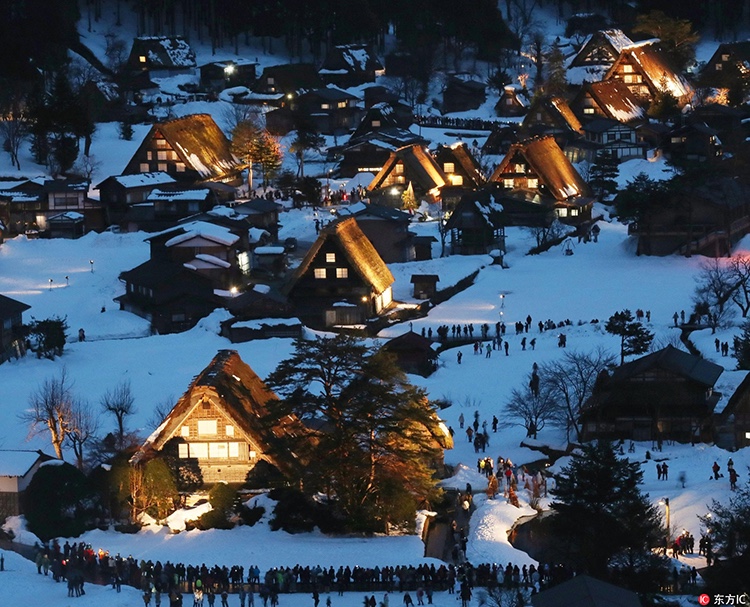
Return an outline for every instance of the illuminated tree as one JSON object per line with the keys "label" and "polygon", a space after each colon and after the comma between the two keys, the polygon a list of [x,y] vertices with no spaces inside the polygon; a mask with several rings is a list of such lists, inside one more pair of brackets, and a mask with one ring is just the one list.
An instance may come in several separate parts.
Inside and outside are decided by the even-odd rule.
{"label": "illuminated tree", "polygon": [[254,156],[254,150],[255,142],[259,135],[261,129],[251,120],[243,120],[238,122],[232,131],[231,148],[230,148],[233,155],[240,159],[247,168],[248,172],[247,181],[249,190],[252,190],[253,185],[252,176]]}
{"label": "illuminated tree", "polygon": [[264,129],[258,135],[252,148],[252,154],[251,159],[260,167],[263,186],[268,188],[269,182],[276,176],[282,165],[283,155],[279,140]]}
{"label": "illuminated tree", "polygon": [[64,459],[62,448],[73,425],[72,385],[68,378],[66,369],[63,368],[59,378],[48,378],[32,393],[29,399],[29,408],[20,416],[21,420],[30,424],[30,434],[35,435],[48,430],[50,434],[50,440],[58,459]]}

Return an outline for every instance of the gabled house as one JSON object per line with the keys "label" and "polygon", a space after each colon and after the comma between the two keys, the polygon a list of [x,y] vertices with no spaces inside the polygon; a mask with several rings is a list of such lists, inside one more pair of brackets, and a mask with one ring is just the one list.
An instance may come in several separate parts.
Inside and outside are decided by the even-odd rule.
{"label": "gabled house", "polygon": [[404,372],[428,377],[437,369],[438,359],[438,354],[433,348],[433,341],[411,330],[387,341],[380,349],[395,356],[397,364]]}
{"label": "gabled house", "polygon": [[383,86],[373,86],[366,88],[363,92],[365,109],[369,109],[375,105],[382,103],[389,105],[393,109],[398,125],[403,128],[408,128],[414,121],[413,108],[400,100],[400,96]]}
{"label": "gabled house", "polygon": [[254,228],[260,229],[266,231],[274,241],[278,239],[279,221],[279,214],[282,206],[274,201],[263,198],[256,198],[246,201],[240,202],[232,206],[232,211],[239,216],[244,218],[247,223]]}
{"label": "gabled house", "polygon": [[647,144],[637,142],[637,130],[629,125],[605,118],[598,118],[587,122],[583,125],[584,139],[570,142],[565,149],[566,155],[574,164],[585,160],[590,163],[595,163],[597,154],[601,151],[607,152],[622,161],[634,158],[646,158]]}
{"label": "gabled house", "polygon": [[175,222],[197,214],[207,212],[215,206],[217,202],[213,191],[206,187],[200,188],[163,189],[157,188],[151,191],[145,202],[153,204],[153,218],[156,223],[166,224],[161,228],[167,227]]}
{"label": "gabled house", "polygon": [[253,88],[255,92],[266,94],[282,94],[286,96],[294,96],[300,92],[321,88],[325,86],[313,64],[286,64],[264,67],[261,75]]}
{"label": "gabled house", "polygon": [[107,223],[121,226],[133,221],[132,214],[133,206],[145,202],[149,195],[154,189],[171,185],[177,183],[173,177],[164,172],[154,172],[112,176],[108,177],[93,188],[99,191],[100,200]]}
{"label": "gabled house", "polygon": [[345,218],[324,228],[283,290],[296,309],[300,318],[311,326],[326,327],[341,325],[361,324],[369,318],[381,314],[391,306],[393,276],[378,253],[359,227],[355,218]]}
{"label": "gabled house", "polygon": [[623,81],[613,79],[591,83],[584,83],[580,91],[570,104],[572,110],[581,121],[592,120],[598,118],[605,118],[628,124],[638,123],[647,120],[647,116],[640,100],[636,97],[628,86]]}
{"label": "gabled house", "polygon": [[347,143],[340,147],[329,151],[341,159],[335,174],[340,177],[353,177],[359,173],[366,172],[375,175],[379,173],[395,151],[406,146],[418,145],[423,147],[427,146],[428,141],[416,133],[403,128],[390,126],[366,132],[361,135],[350,137]]}
{"label": "gabled house", "polygon": [[570,139],[578,137],[583,132],[581,123],[568,104],[562,97],[545,95],[538,98],[532,103],[522,123],[523,130],[531,136],[548,135],[554,135],[561,147]]}
{"label": "gabled house", "polygon": [[487,138],[481,149],[482,153],[489,155],[505,155],[512,145],[519,142],[519,130],[518,125],[509,123],[505,124],[499,123],[493,130]]}
{"label": "gabled house", "polygon": [[391,128],[399,128],[403,126],[399,122],[391,104],[382,102],[373,105],[369,107],[353,132],[350,139],[356,139],[364,136],[369,133]]}
{"label": "gabled house", "polygon": [[367,188],[373,201],[388,206],[400,207],[402,203],[401,196],[410,183],[418,201],[425,199],[432,203],[440,200],[440,189],[448,183],[448,178],[425,148],[417,144],[413,144],[398,149],[390,153],[388,160]]}
{"label": "gabled house", "polygon": [[196,67],[196,58],[195,53],[184,38],[177,36],[170,37],[164,36],[135,37],[128,59],[125,65],[125,69],[132,72],[147,71],[150,77],[161,78],[179,74],[192,73]]}
{"label": "gabled house", "polygon": [[105,228],[104,217],[101,205],[98,201],[89,198],[88,193],[90,183],[86,180],[76,179],[55,179],[44,181],[41,196],[41,211],[37,217],[37,222],[41,230],[49,230],[49,218],[65,213],[78,213],[83,217],[83,231],[99,230]]}
{"label": "gabled house", "polygon": [[658,40],[646,40],[623,48],[620,55],[610,68],[603,80],[620,80],[629,87],[634,95],[646,103],[650,103],[658,92],[662,90],[670,92],[677,101],[678,105],[682,107],[689,103],[694,92],[685,78],[671,67],[666,56],[658,47]]}
{"label": "gabled house", "polygon": [[120,309],[137,315],[149,321],[153,333],[161,334],[179,332],[190,329],[200,320],[222,305],[222,300],[214,294],[214,286],[211,279],[179,263],[167,260],[152,259],[132,269],[121,273],[119,277],[120,281],[125,283],[125,293],[114,300],[119,303]]}
{"label": "gabled house", "polygon": [[458,186],[468,189],[475,189],[481,187],[486,181],[479,164],[465,142],[458,142],[449,146],[439,145],[433,154],[434,159],[448,179],[448,184],[452,186]]}
{"label": "gabled house", "polygon": [[528,112],[530,104],[528,99],[518,86],[510,84],[505,86],[495,107],[495,111],[498,116],[505,117],[512,117],[523,116]]}
{"label": "gabled house", "polygon": [[750,374],[747,374],[730,398],[721,411],[718,410],[722,403],[718,404],[714,417],[714,439],[717,446],[732,451],[750,446]]}
{"label": "gabled house", "polygon": [[605,373],[598,378],[591,397],[584,405],[580,420],[584,440],[603,439],[621,439],[639,441],[675,440],[683,442],[712,440],[712,413],[721,395],[712,389],[725,369],[698,356],[668,346],[617,367],[610,375]]}
{"label": "gabled house", "polygon": [[692,121],[672,130],[664,140],[664,152],[667,158],[684,162],[703,162],[719,160],[722,156],[722,143],[718,136],[718,131],[699,121]]}
{"label": "gabled house", "polygon": [[462,112],[479,108],[486,99],[486,83],[475,80],[468,76],[462,77],[454,76],[450,76],[443,92],[443,102],[441,108],[442,113]]}
{"label": "gabled house", "polygon": [[339,215],[343,217],[353,216],[356,220],[358,226],[374,247],[384,262],[389,263],[396,263],[413,261],[415,257],[413,241],[414,234],[408,230],[413,216],[396,208],[358,202],[340,210]]}
{"label": "gabled house", "polygon": [[84,235],[85,229],[84,215],[76,211],[66,211],[66,212],[50,215],[47,219],[48,231],[50,238],[58,238],[77,239]]}
{"label": "gabled house", "polygon": [[3,449],[0,452],[0,520],[4,520],[8,517],[21,515],[24,511],[24,494],[36,472],[44,462],[56,459],[40,451]]}
{"label": "gabled house", "polygon": [[706,63],[700,74],[701,85],[717,88],[729,88],[739,81],[750,79],[750,40],[719,44],[718,48]]}
{"label": "gabled house", "polygon": [[307,115],[318,132],[325,135],[342,135],[351,131],[359,122],[362,112],[358,106],[359,98],[341,89],[329,86],[325,88],[315,89],[299,95],[293,104]]}
{"label": "gabled house", "polygon": [[529,139],[512,146],[490,178],[490,182],[496,182],[505,189],[504,197],[554,210],[555,214],[564,222],[577,223],[590,219],[593,201],[588,186],[551,136]]}
{"label": "gabled house", "polygon": [[20,357],[25,351],[25,346],[23,338],[23,323],[22,314],[31,307],[26,304],[3,295],[0,295],[0,363],[4,362],[12,357]]}
{"label": "gabled house", "polygon": [[385,72],[384,68],[369,46],[361,44],[334,45],[329,51],[318,73],[321,79],[326,83],[346,88],[358,86],[370,82],[374,82],[377,76],[382,76]]}
{"label": "gabled house", "polygon": [[123,171],[124,175],[159,172],[166,173],[181,183],[196,184],[215,181],[234,186],[241,184],[240,167],[239,162],[231,153],[230,142],[209,114],[193,114],[153,125],[141,144]]}
{"label": "gabled house", "polygon": [[256,465],[263,461],[277,469],[282,475],[290,473],[299,463],[294,448],[310,438],[310,433],[297,417],[289,415],[270,425],[270,407],[274,407],[276,396],[234,350],[220,350],[205,369],[196,377],[159,426],[146,440],[130,461],[136,465],[146,460],[156,452],[167,452],[186,463],[193,462],[199,467],[204,485],[222,482],[242,484]]}
{"label": "gabled house", "polygon": [[633,41],[619,29],[609,29],[595,32],[586,39],[578,52],[571,60],[568,65],[570,67],[579,67],[600,66],[602,65],[611,66],[621,53],[622,49],[633,44]]}
{"label": "gabled house", "polygon": [[467,193],[462,197],[446,223],[444,230],[449,234],[450,252],[454,254],[468,255],[483,254],[495,249],[505,250],[505,219],[503,213],[504,207],[500,200],[502,190],[498,187],[491,187],[481,190]]}

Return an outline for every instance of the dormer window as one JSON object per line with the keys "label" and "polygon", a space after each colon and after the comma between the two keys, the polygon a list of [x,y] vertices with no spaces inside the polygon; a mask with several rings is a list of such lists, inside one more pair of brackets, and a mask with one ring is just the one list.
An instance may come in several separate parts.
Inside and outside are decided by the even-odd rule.
{"label": "dormer window", "polygon": [[524,173],[525,171],[525,165],[521,163],[516,163],[514,169],[516,173]]}
{"label": "dormer window", "polygon": [[530,189],[537,189],[538,187],[538,179],[536,178],[529,178],[527,181],[527,187]]}
{"label": "dormer window", "polygon": [[314,271],[314,278],[317,279],[325,279],[326,277],[326,269],[324,268],[315,268]]}
{"label": "dormer window", "polygon": [[336,254],[334,253],[326,253],[326,263],[335,263],[336,261]]}
{"label": "dormer window", "polygon": [[443,169],[445,173],[451,173],[455,172],[455,168],[454,163],[450,162],[447,162],[443,164]]}
{"label": "dormer window", "polygon": [[344,279],[348,278],[348,268],[336,268],[336,278],[339,279]]}
{"label": "dormer window", "polygon": [[623,65],[623,72],[626,73],[633,73],[633,66],[631,65]]}

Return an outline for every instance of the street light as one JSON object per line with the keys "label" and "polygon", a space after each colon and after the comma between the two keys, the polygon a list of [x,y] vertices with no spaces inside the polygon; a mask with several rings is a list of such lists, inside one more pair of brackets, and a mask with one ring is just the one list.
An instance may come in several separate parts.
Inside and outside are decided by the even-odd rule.
{"label": "street light", "polygon": [[232,286],[230,289],[230,291],[232,295],[232,297],[236,297],[238,290],[236,286]]}
{"label": "street light", "polygon": [[666,544],[665,553],[666,555],[666,550],[669,546],[670,540],[670,507],[669,498],[665,497],[661,503],[665,506],[666,530]]}
{"label": "street light", "polygon": [[91,273],[94,273],[94,260],[92,259],[90,259],[89,264],[90,262]]}
{"label": "street light", "polygon": [[49,290],[51,291],[52,289],[53,279],[51,278],[48,279],[49,285]]}

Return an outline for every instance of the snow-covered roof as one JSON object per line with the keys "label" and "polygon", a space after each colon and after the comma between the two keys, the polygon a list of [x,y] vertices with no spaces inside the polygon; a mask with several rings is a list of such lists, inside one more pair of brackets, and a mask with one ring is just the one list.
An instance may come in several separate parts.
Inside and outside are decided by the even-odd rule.
{"label": "snow-covered roof", "polygon": [[83,221],[84,217],[83,214],[73,211],[69,211],[62,213],[53,215],[48,218],[49,221],[69,221],[74,222]]}
{"label": "snow-covered roof", "polygon": [[253,252],[257,255],[277,255],[284,254],[285,250],[283,246],[264,246],[260,247],[256,247]]}
{"label": "snow-covered roof", "polygon": [[251,244],[259,242],[263,237],[270,236],[269,232],[263,229],[255,227],[250,227],[248,230],[248,237]]}
{"label": "snow-covered roof", "polygon": [[175,190],[169,190],[155,189],[151,191],[147,198],[148,201],[157,200],[162,200],[187,201],[199,199],[205,199],[208,193],[208,188],[195,188],[197,189]]}
{"label": "snow-covered roof", "polygon": [[[126,188],[130,188],[148,186],[157,186],[171,183],[175,183],[175,179],[164,172],[147,172],[141,173],[112,176],[111,178],[120,185]],[[95,189],[100,188],[97,185]]]}
{"label": "snow-covered roof", "polygon": [[[166,241],[165,246],[169,247],[174,246],[197,237],[199,237],[217,242],[226,246],[230,246],[240,240],[238,236],[225,227],[206,222],[197,221],[181,225],[180,228],[185,232],[178,234]],[[171,233],[175,231],[175,227],[156,234],[155,236]]]}
{"label": "snow-covered roof", "polygon": [[196,269],[221,267],[227,269],[231,267],[230,263],[215,256],[207,254],[196,254],[195,259],[188,263]]}

